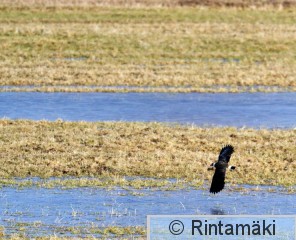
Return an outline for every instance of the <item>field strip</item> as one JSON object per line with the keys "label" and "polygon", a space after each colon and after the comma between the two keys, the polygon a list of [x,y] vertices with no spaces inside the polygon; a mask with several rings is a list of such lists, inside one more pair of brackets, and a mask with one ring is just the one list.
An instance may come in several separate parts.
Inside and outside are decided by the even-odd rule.
{"label": "field strip", "polygon": [[237,166],[237,171],[227,175],[227,181],[231,184],[253,184],[295,186],[295,155],[295,129],[282,130],[278,129],[270,130],[262,129],[256,130],[252,129],[227,127],[223,128],[201,128],[192,126],[172,125],[157,123],[98,122],[94,123],[81,122],[9,120],[0,120],[0,174],[1,178],[22,177],[39,177],[46,178],[50,177],[115,176],[119,177],[126,176],[136,176],[158,178],[168,178],[183,179],[194,182],[199,186],[212,178],[212,172],[207,170],[208,165],[217,159],[220,148],[225,144],[233,144],[236,150],[231,163]]}

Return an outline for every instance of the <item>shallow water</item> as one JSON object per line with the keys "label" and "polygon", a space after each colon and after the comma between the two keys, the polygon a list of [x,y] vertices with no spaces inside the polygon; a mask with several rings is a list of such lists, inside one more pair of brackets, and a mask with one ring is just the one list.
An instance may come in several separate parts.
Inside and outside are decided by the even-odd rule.
{"label": "shallow water", "polygon": [[133,226],[137,225],[146,226],[146,215],[161,214],[210,214],[214,215],[231,214],[296,214],[296,194],[287,194],[279,191],[279,188],[273,187],[274,192],[264,191],[254,191],[248,186],[242,186],[243,189],[248,189],[251,191],[230,191],[228,187],[222,192],[216,195],[211,195],[205,190],[186,190],[164,191],[149,189],[140,190],[116,188],[112,190],[89,188],[82,188],[66,190],[59,189],[29,188],[18,190],[14,188],[5,187],[1,189],[0,198],[0,225],[4,226],[7,234],[11,234],[17,231],[18,227],[23,223],[27,224],[25,233],[30,236],[45,235],[53,235],[72,234],[64,229],[65,227],[74,226],[83,226],[85,230],[89,227],[124,226]]}
{"label": "shallow water", "polygon": [[171,122],[185,123],[201,125],[233,126],[240,127],[245,126],[258,128],[262,127],[271,128],[292,128],[296,126],[296,93],[292,92],[288,93],[238,93],[234,94],[224,93],[206,94],[208,93],[180,93],[176,94],[162,93],[53,93],[19,92],[2,92],[0,95],[0,117],[5,117],[13,119],[20,118],[38,120],[42,119],[55,120],[59,118],[64,120],[79,121],[148,121]]}

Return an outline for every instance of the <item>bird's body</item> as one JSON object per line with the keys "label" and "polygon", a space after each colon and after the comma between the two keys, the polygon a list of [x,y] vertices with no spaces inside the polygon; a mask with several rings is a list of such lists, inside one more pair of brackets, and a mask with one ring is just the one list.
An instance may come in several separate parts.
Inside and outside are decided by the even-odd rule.
{"label": "bird's body", "polygon": [[[226,170],[228,167],[228,163],[230,159],[231,155],[234,151],[234,149],[231,145],[227,145],[221,149],[218,160],[217,162],[212,164],[211,166],[215,168],[215,172],[213,177],[210,189],[210,193],[211,193],[215,194],[219,192],[224,188],[225,182],[225,178]],[[230,166],[230,170],[234,170],[235,168],[234,166]]]}

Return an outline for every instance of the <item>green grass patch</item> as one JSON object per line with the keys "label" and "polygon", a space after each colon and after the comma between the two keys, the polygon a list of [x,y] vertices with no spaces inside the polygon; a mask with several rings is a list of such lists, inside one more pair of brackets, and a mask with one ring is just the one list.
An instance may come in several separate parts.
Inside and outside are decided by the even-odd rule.
{"label": "green grass patch", "polygon": [[296,22],[295,9],[278,10],[274,9],[263,10],[257,9],[243,9],[221,8],[191,8],[187,7],[181,8],[112,8],[97,7],[93,8],[67,8],[57,9],[35,8],[22,9],[6,8],[7,7],[1,9],[0,14],[0,22],[5,23],[30,23],[34,22],[39,23],[120,23],[127,23],[235,23],[239,22],[243,23],[278,24],[293,24]]}

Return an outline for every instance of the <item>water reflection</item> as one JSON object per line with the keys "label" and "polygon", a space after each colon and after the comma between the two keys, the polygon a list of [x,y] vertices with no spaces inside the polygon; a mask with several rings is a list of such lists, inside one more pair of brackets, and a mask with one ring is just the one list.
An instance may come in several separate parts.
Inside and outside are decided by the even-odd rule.
{"label": "water reflection", "polygon": [[211,215],[226,215],[225,211],[223,209],[219,208],[212,208],[210,209]]}

